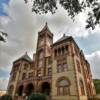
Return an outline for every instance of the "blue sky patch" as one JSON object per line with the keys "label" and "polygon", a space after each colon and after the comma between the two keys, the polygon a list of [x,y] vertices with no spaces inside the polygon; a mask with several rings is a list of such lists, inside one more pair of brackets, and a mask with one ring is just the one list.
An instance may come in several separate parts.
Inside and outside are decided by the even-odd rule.
{"label": "blue sky patch", "polygon": [[100,44],[99,46],[100,40],[100,34],[98,33],[99,34],[95,33],[93,34],[92,34],[88,37],[85,38],[81,37],[76,37],[75,39],[77,43],[81,50],[82,49],[83,50],[85,54],[91,54],[92,52],[99,51],[100,49]]}
{"label": "blue sky patch", "polygon": [[10,0],[0,0],[0,16],[7,16],[7,15],[4,11],[4,9],[3,6],[4,8],[3,4],[8,4]]}
{"label": "blue sky patch", "polygon": [[9,72],[8,71],[4,71],[0,70],[0,77],[9,77]]}

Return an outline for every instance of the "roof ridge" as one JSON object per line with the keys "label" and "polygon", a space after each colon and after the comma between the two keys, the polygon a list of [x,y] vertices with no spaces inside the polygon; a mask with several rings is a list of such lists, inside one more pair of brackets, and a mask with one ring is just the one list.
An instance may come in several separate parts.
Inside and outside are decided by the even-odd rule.
{"label": "roof ridge", "polygon": [[20,57],[16,60],[15,61],[15,62],[22,59],[26,60],[30,62],[32,61],[32,60],[28,54],[27,53],[26,51],[25,54]]}

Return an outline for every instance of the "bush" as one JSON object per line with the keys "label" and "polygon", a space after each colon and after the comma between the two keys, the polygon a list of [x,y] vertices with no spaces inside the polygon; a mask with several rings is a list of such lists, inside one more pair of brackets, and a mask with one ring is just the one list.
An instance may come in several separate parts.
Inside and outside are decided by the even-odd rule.
{"label": "bush", "polygon": [[46,95],[38,93],[33,93],[30,95],[28,100],[47,100],[47,99]]}
{"label": "bush", "polygon": [[12,100],[12,97],[10,95],[6,94],[2,96],[1,95],[0,100]]}

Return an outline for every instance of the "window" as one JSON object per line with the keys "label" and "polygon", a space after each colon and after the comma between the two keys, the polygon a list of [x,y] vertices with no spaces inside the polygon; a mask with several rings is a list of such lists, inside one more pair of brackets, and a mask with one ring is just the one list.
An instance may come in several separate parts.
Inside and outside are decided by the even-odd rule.
{"label": "window", "polygon": [[80,89],[80,95],[85,95],[84,86],[83,81],[81,80],[79,81]]}
{"label": "window", "polygon": [[28,66],[28,64],[26,62],[24,65],[24,70],[27,70]]}
{"label": "window", "polygon": [[19,69],[20,65],[19,63],[17,64],[15,64],[13,68],[13,71],[17,71]]}
{"label": "window", "polygon": [[48,65],[51,65],[52,64],[52,60],[49,56],[48,61]]}
{"label": "window", "polygon": [[[57,65],[57,71],[58,73],[68,71],[68,68],[67,63],[65,63],[61,62],[61,63]],[[64,60],[64,62],[65,62],[65,61]]]}
{"label": "window", "polygon": [[22,78],[23,81],[26,77],[26,73],[23,73]]}
{"label": "window", "polygon": [[79,55],[78,50],[75,46],[75,53],[77,57]]}
{"label": "window", "polygon": [[29,78],[33,77],[33,72],[32,72],[30,73],[29,74]]}
{"label": "window", "polygon": [[70,90],[69,85],[70,85],[68,80],[64,79],[63,79],[59,81],[58,80],[57,87],[57,95],[69,95],[70,94]]}
{"label": "window", "polygon": [[15,86],[11,85],[8,90],[8,93],[12,95],[14,87]]}
{"label": "window", "polygon": [[41,71],[42,70],[38,70],[37,72],[37,76],[40,76],[38,77],[42,76]]}
{"label": "window", "polygon": [[79,61],[77,61],[77,68],[78,72],[82,73],[81,72],[81,70]]}
{"label": "window", "polygon": [[12,73],[11,81],[15,81],[16,77],[16,72],[14,73]]}
{"label": "window", "polygon": [[61,48],[59,48],[58,50],[58,54],[60,57],[61,53]]}
{"label": "window", "polygon": [[67,54],[68,50],[68,45],[66,45],[65,47],[65,51]]}
{"label": "window", "polygon": [[39,59],[42,59],[44,56],[44,52],[45,51],[41,50],[39,55]]}
{"label": "window", "polygon": [[67,63],[63,63],[63,71],[67,71],[68,70]]}
{"label": "window", "polygon": [[63,46],[62,49],[62,55],[65,54],[65,50]]}
{"label": "window", "polygon": [[58,64],[57,67],[57,72],[62,72],[62,68],[61,64]]}
{"label": "window", "polygon": [[57,55],[57,50],[55,50],[54,52],[55,58]]}
{"label": "window", "polygon": [[39,67],[42,67],[43,65],[43,60],[39,60]]}
{"label": "window", "polygon": [[42,38],[39,42],[39,46],[42,46],[44,44],[44,40]]}
{"label": "window", "polygon": [[51,75],[52,73],[52,68],[48,68],[48,75]]}

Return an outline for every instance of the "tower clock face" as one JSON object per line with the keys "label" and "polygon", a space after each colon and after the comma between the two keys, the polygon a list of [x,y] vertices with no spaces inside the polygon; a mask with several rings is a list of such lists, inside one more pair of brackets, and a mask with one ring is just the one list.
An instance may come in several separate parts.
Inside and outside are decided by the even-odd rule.
{"label": "tower clock face", "polygon": [[52,43],[51,39],[49,38],[48,37],[47,44],[49,47]]}
{"label": "tower clock face", "polygon": [[42,46],[44,44],[44,40],[43,39],[39,41],[39,46]]}
{"label": "tower clock face", "polygon": [[39,67],[42,67],[43,65],[43,60],[39,60]]}
{"label": "tower clock face", "polygon": [[44,51],[41,51],[39,55],[39,59],[42,59],[44,56]]}

